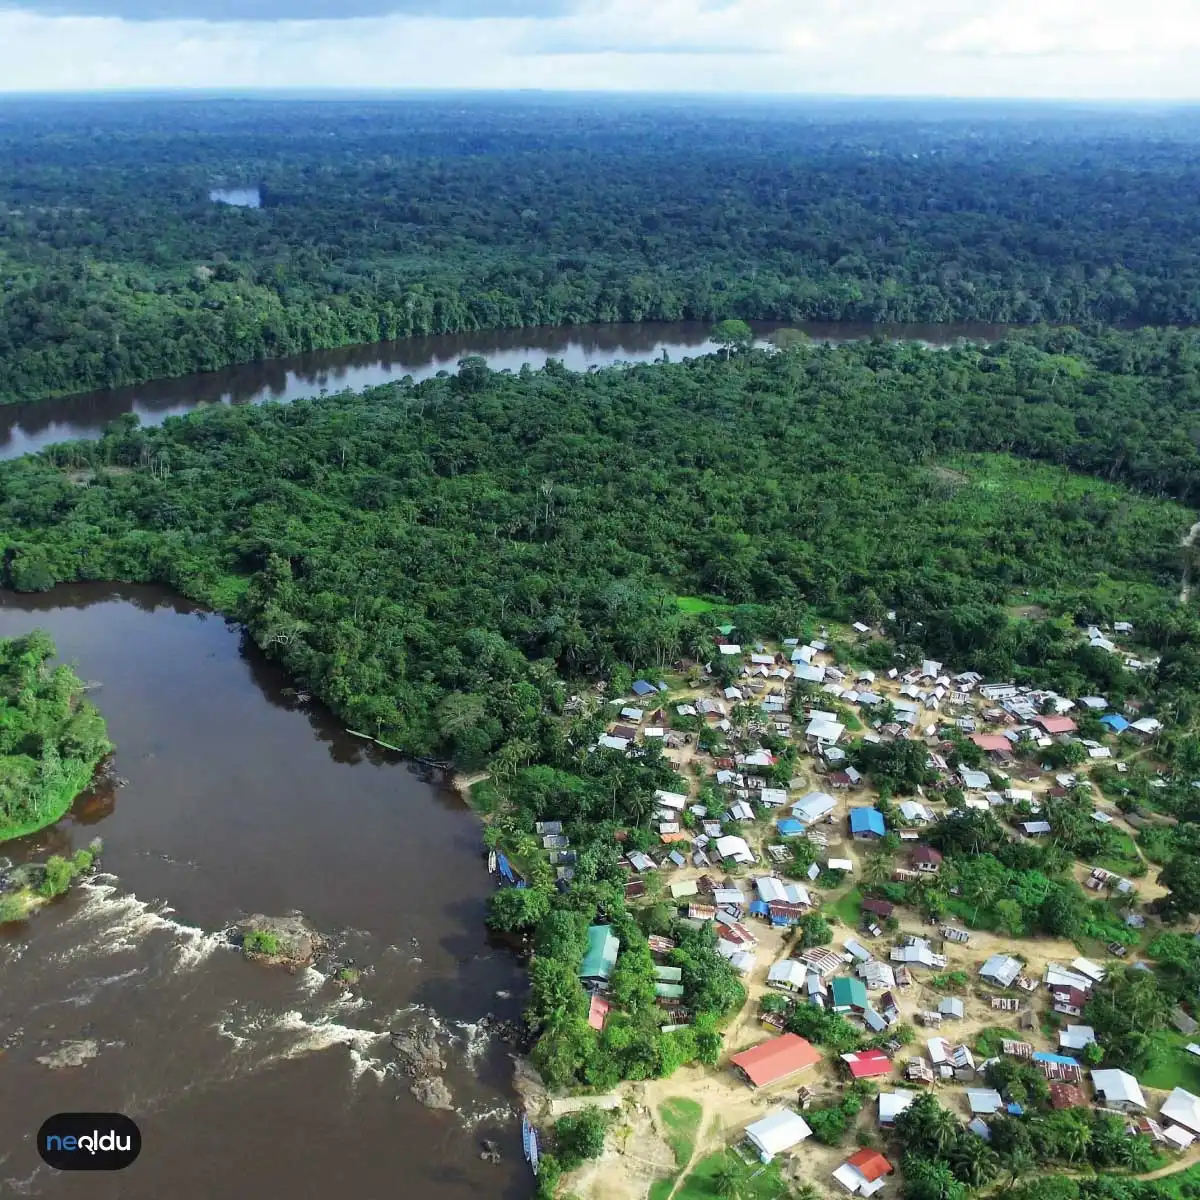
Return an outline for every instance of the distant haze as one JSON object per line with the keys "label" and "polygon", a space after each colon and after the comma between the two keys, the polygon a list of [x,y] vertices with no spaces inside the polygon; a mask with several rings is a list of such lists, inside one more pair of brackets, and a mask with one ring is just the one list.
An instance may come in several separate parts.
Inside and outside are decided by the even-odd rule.
{"label": "distant haze", "polygon": [[488,0],[95,0],[0,0],[0,92],[190,88],[437,88],[936,96],[1188,101],[1200,97],[1200,0],[908,0]]}

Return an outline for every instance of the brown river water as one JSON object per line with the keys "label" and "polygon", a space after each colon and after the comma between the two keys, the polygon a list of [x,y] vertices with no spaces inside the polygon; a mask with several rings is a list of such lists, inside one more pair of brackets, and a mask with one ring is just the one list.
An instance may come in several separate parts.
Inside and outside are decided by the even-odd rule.
{"label": "brown river water", "polygon": [[[102,684],[92,695],[108,721],[117,774],[129,782],[83,798],[55,828],[0,848],[11,859],[77,848],[102,835],[104,874],[0,935],[0,1195],[86,1196],[91,1200],[201,1200],[279,1195],[295,1200],[352,1194],[358,1200],[529,1196],[532,1182],[521,1156],[511,1083],[512,1049],[478,1025],[484,1014],[515,1019],[523,1004],[525,974],[509,952],[488,942],[483,919],[489,884],[477,820],[455,796],[433,789],[394,756],[345,734],[327,711],[287,695],[288,680],[224,621],[159,588],[89,585],[31,597],[0,593],[0,637],[43,626],[84,678]],[[220,931],[242,916],[300,910],[366,972],[349,997],[314,969],[296,974],[248,963],[223,943]],[[120,1111],[139,1122],[144,1150],[130,1169],[116,1173],[57,1174],[39,1163],[32,1139],[43,1119],[59,1111]],[[428,1111],[411,1098],[387,1035],[433,1016],[440,1031],[456,1111]],[[81,1067],[53,1070],[35,1061],[68,1040],[96,1040],[100,1054]],[[505,1161],[492,1166],[477,1157],[483,1137],[499,1141]]]}
{"label": "brown river water", "polygon": [[[539,368],[552,356],[576,371],[623,361],[652,361],[666,352],[674,359],[714,351],[707,324],[698,321],[486,331],[418,338],[311,353],[287,359],[246,364],[202,374],[59,399],[0,407],[0,459],[20,456],[64,440],[98,437],[107,425],[127,413],[136,413],[144,424],[156,424],[205,404],[283,402],[321,393],[383,385],[410,375],[417,380],[455,369],[460,358],[476,354],[486,357],[494,370],[518,370],[525,362]],[[816,340],[837,342],[877,335],[943,346],[957,339],[994,340],[1004,334],[1004,326],[977,324],[935,325],[874,325],[847,323],[805,323],[794,325]],[[780,323],[756,323],[756,332],[764,339],[781,327]]]}

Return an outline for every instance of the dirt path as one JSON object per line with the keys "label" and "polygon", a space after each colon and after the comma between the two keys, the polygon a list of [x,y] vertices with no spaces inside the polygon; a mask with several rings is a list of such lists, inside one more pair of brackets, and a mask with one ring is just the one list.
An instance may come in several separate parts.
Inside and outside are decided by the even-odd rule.
{"label": "dirt path", "polygon": [[[1179,600],[1180,604],[1187,604],[1190,598],[1191,590],[1191,569],[1190,555],[1185,555]],[[1195,547],[1197,540],[1200,536],[1200,520],[1192,525],[1189,531],[1181,541],[1181,545],[1186,551]]]}
{"label": "dirt path", "polygon": [[1178,1160],[1156,1170],[1145,1174],[1134,1176],[1140,1181],[1149,1181],[1172,1175],[1187,1169],[1200,1161],[1200,1146],[1193,1146],[1182,1156]]}

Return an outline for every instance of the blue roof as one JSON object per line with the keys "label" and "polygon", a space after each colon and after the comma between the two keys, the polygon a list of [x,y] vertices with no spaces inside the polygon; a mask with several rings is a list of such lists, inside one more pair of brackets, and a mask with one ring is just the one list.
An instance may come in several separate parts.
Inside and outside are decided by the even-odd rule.
{"label": "blue roof", "polygon": [[753,900],[749,906],[749,912],[754,915],[765,916],[769,916],[769,906],[764,900]]}
{"label": "blue roof", "polygon": [[777,823],[777,827],[781,835],[786,836],[798,836],[804,832],[805,826],[799,821],[793,818],[784,818]]}
{"label": "blue roof", "polygon": [[509,863],[506,857],[503,853],[497,853],[497,868],[498,872],[502,878],[509,882],[515,882],[515,876]]}
{"label": "blue roof", "polygon": [[1034,1052],[1032,1056],[1033,1061],[1065,1065],[1071,1065],[1078,1066],[1078,1061],[1070,1057],[1046,1052]]}
{"label": "blue roof", "polygon": [[1129,727],[1130,723],[1127,719],[1118,714],[1110,714],[1100,718],[1100,723],[1107,726],[1117,733],[1121,733]]}
{"label": "blue roof", "polygon": [[644,696],[657,692],[655,686],[643,680],[638,680],[633,683],[632,690],[637,696]]}
{"label": "blue roof", "polygon": [[1017,1102],[1010,1102],[1007,1106],[1008,1113],[1013,1116],[1021,1116],[1025,1113],[1023,1107]]}
{"label": "blue roof", "polygon": [[852,833],[876,833],[882,836],[886,830],[884,819],[881,813],[873,808],[863,808],[850,809],[850,827]]}

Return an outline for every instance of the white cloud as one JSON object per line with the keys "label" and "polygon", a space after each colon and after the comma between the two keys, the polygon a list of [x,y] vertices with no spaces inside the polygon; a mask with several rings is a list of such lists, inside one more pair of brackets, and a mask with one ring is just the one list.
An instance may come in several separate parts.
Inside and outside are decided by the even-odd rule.
{"label": "white cloud", "polygon": [[[1200,97],[1200,0],[1001,0],[577,0],[556,4],[555,0],[514,0],[502,11],[555,12],[560,15],[463,19],[409,15],[311,20],[132,20],[119,16],[46,15],[19,8],[0,9],[0,89],[14,91],[179,87],[512,88],[1046,97],[1183,99]],[[90,12],[145,12],[147,0],[39,0],[65,12],[72,2]],[[152,0],[158,11],[187,11],[193,0]],[[367,11],[384,0],[356,0],[339,12]],[[295,0],[306,14],[318,11],[321,0]],[[262,0],[256,11],[274,10],[289,0]],[[394,0],[411,9],[418,0]]]}

